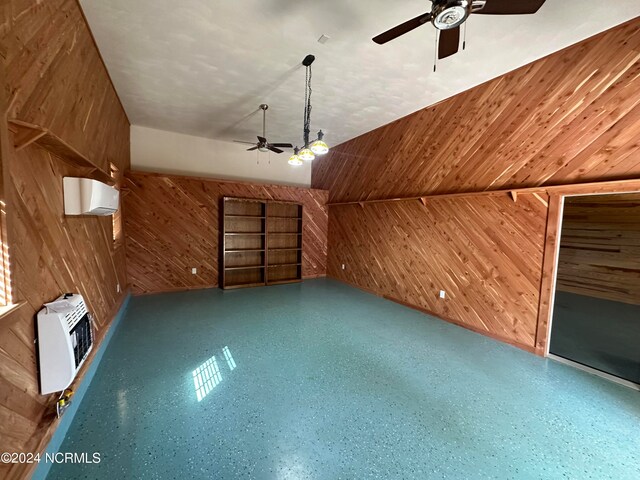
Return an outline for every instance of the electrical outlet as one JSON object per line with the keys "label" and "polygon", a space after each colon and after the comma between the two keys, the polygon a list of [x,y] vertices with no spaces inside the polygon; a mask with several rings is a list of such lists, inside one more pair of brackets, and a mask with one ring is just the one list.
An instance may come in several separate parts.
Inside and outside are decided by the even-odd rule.
{"label": "electrical outlet", "polygon": [[345,264],[342,264],[342,270],[345,270],[346,267]]}
{"label": "electrical outlet", "polygon": [[444,290],[440,290],[439,294],[439,298],[441,299],[445,299],[446,296],[446,292]]}
{"label": "electrical outlet", "polygon": [[193,267],[192,270],[191,269],[193,275],[196,275],[197,273],[197,268],[195,267]]}

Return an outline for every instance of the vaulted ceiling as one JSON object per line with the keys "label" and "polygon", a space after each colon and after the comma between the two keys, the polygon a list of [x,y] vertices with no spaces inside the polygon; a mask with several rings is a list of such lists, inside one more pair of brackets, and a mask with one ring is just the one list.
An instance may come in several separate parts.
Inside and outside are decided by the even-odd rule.
{"label": "vaulted ceiling", "polygon": [[[434,30],[429,24],[381,47],[370,41],[373,36],[430,8],[424,0],[393,2],[382,0],[269,0],[253,0],[218,2],[199,0],[80,0],[100,49],[132,124],[220,139],[252,139],[262,128],[257,108],[260,103],[270,103],[268,133],[272,141],[300,143],[303,107],[304,71],[299,62],[310,52],[318,57],[313,67],[313,105],[312,128],[326,130],[328,142],[334,145],[409,114],[639,15],[640,3],[636,0],[549,0],[535,16],[474,16],[468,22],[466,51],[439,62],[437,72],[433,73]],[[331,38],[325,45],[316,41],[323,33]]]}
{"label": "vaulted ceiling", "polygon": [[313,162],[312,187],[330,190],[330,201],[336,202],[516,188],[639,178],[640,171],[640,17],[543,59],[344,143]]}

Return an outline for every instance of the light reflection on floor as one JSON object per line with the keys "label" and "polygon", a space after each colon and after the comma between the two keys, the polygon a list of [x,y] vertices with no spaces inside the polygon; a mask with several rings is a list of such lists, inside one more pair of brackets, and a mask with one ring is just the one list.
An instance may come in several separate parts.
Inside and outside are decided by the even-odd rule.
{"label": "light reflection on floor", "polygon": [[192,373],[196,394],[198,402],[202,401],[222,380],[221,373],[215,356],[212,356],[195,370]]}
{"label": "light reflection on floor", "polygon": [[230,351],[228,346],[223,347],[223,353],[229,367],[230,371],[232,371],[236,368],[236,364],[234,359]]}

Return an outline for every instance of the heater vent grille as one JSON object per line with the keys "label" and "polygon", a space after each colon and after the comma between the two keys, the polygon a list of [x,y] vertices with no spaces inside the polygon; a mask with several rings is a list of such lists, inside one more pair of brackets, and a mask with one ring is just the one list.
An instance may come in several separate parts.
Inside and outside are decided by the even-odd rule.
{"label": "heater vent grille", "polygon": [[86,306],[83,299],[81,297],[80,301],[73,310],[66,314],[65,315],[65,320],[67,325],[70,332],[79,322],[84,316],[87,312]]}

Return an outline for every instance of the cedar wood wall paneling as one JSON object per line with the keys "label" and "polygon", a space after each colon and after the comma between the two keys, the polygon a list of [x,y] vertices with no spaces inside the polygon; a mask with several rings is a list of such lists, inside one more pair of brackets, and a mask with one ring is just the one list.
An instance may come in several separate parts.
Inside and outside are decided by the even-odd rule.
{"label": "cedar wood wall paneling", "polygon": [[[328,192],[304,188],[256,184],[149,173],[129,172],[126,181],[126,191],[123,204],[124,226],[127,248],[127,277],[135,293],[147,293],[219,286],[219,234],[220,222],[218,212],[221,198],[225,196],[289,201],[303,204],[303,258],[302,273],[305,278],[324,276],[326,272],[327,240],[327,208]],[[191,267],[198,267],[197,276],[191,273]]]}
{"label": "cedar wood wall paneling", "polygon": [[[330,209],[328,275],[378,294],[422,309],[530,350],[534,349],[547,205],[547,195],[520,195],[516,204],[507,196],[432,200],[423,205],[420,201],[334,207]],[[437,298],[441,289],[447,291],[445,300]]]}
{"label": "cedar wood wall paneling", "polygon": [[557,289],[588,296],[640,305],[640,194],[624,194],[626,195],[570,197],[565,200],[557,279]]}
{"label": "cedar wood wall paneling", "polygon": [[[123,299],[123,293],[116,293],[116,283],[126,286],[124,250],[113,245],[111,217],[63,217],[62,176],[78,174],[74,169],[39,147],[32,145],[17,153],[11,146],[1,160],[9,164],[10,176],[7,186],[10,251],[15,301],[27,301],[24,306],[0,320],[0,451],[17,452],[36,452],[45,445],[51,433],[54,396],[41,396],[38,391],[34,337],[35,314],[43,304],[64,292],[74,291],[82,293],[95,317],[99,342]],[[24,0],[5,2],[0,10],[0,44],[7,53],[1,87],[6,102],[17,92],[16,101],[8,116],[46,127],[106,169],[111,161],[122,171],[129,167],[129,123],[112,86],[75,0]],[[31,470],[30,465],[0,465],[0,478],[21,478]]]}
{"label": "cedar wood wall paneling", "polygon": [[330,190],[330,202],[426,195],[432,193],[471,192],[507,188],[640,178],[640,18],[625,24],[427,108],[335,147],[329,154],[314,161],[311,186]]}
{"label": "cedar wood wall paneling", "polygon": [[[313,161],[312,187],[330,189],[330,202],[336,202],[459,192],[476,192],[506,188],[577,183],[640,177],[640,18],[630,22],[333,148],[330,154]],[[506,194],[493,200],[474,195],[428,202],[422,209],[419,201],[330,207],[328,275],[433,313],[476,330],[530,348],[537,329],[536,352],[544,353],[546,327],[538,328],[535,310],[544,311],[539,290],[548,208],[530,196],[518,195],[515,205]],[[440,287],[448,291],[449,299],[436,300]],[[555,244],[547,239],[548,249]]]}

